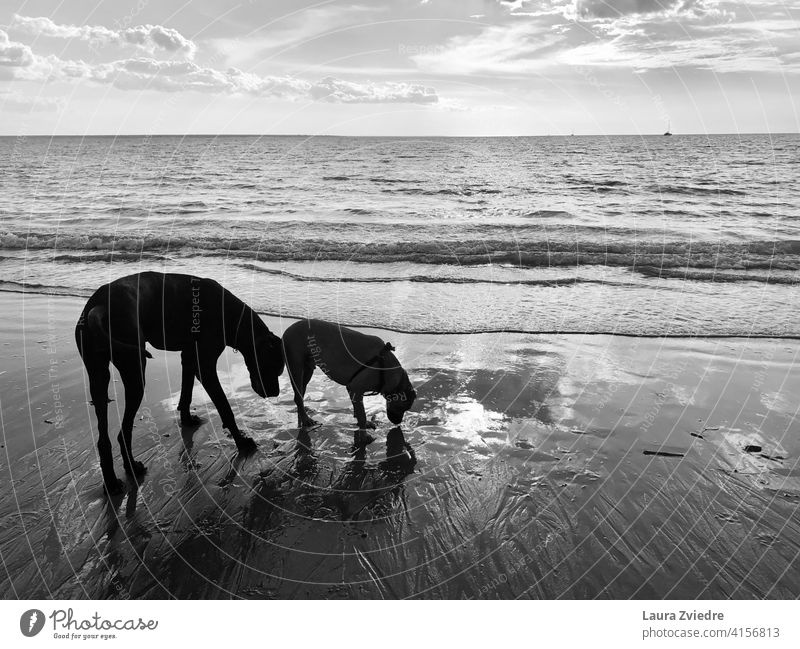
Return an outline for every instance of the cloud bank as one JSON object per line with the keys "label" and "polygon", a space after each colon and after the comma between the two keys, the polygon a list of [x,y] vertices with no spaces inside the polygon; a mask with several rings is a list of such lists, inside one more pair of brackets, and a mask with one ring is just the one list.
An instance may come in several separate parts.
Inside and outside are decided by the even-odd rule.
{"label": "cloud bank", "polygon": [[52,55],[39,57],[27,46],[10,40],[6,32],[0,30],[0,65],[11,69],[13,78],[29,81],[48,82],[84,80],[109,85],[124,90],[149,90],[167,92],[192,91],[215,94],[238,95],[294,100],[321,101],[346,104],[397,103],[427,105],[436,104],[440,101],[435,89],[423,85],[396,82],[362,83],[329,77],[314,81],[287,76],[262,76],[233,68],[223,70],[202,66],[190,60],[161,60],[148,57],[129,58],[106,63],[92,64],[83,61],[64,60]]}
{"label": "cloud bank", "polygon": [[580,18],[618,18],[622,16],[633,14],[644,14],[655,13],[668,10],[680,5],[685,4],[685,0],[574,0],[572,7],[575,15]]}
{"label": "cloud bank", "polygon": [[766,1],[749,4],[745,10],[730,3],[717,0],[548,0],[543,1],[523,0],[500,2],[509,9],[508,21],[486,27],[481,32],[454,36],[434,51],[412,57],[420,69],[431,74],[518,76],[564,70],[566,66],[591,66],[642,71],[668,68],[706,70],[722,73],[748,72],[800,73],[800,42],[797,19],[783,6]]}
{"label": "cloud bank", "polygon": [[159,25],[141,25],[118,30],[108,28],[101,26],[79,26],[58,24],[46,17],[27,17],[14,14],[10,28],[35,36],[70,39],[84,41],[97,45],[117,44],[122,45],[132,45],[150,52],[161,50],[166,52],[183,54],[191,58],[195,55],[197,47],[194,42],[186,38],[176,30]]}

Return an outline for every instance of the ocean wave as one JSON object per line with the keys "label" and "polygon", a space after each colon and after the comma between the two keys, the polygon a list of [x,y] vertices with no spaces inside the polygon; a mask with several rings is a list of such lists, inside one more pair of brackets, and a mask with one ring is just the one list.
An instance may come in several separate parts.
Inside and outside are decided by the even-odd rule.
{"label": "ocean wave", "polygon": [[574,218],[574,216],[568,212],[563,210],[550,210],[545,209],[541,210],[537,210],[520,214],[520,218],[556,218],[561,217],[570,218]]}
{"label": "ocean wave", "polygon": [[0,280],[0,291],[6,292],[23,293],[30,293],[48,295],[55,295],[73,297],[89,297],[95,291],[91,289],[83,289],[72,287],[57,285],[50,285],[31,282],[19,282],[4,280]]}
{"label": "ocean wave", "polygon": [[640,273],[647,276],[674,279],[681,279],[716,283],[747,282],[754,282],[772,284],[794,285],[800,283],[800,276],[787,274],[783,272],[754,273],[750,272],[732,272],[728,269],[722,270],[717,269],[708,271],[686,268],[673,268],[642,266],[637,266],[635,270]]}
{"label": "ocean wave", "polygon": [[381,184],[417,184],[422,181],[414,179],[382,178],[384,177],[370,177],[369,180],[371,182]]}
{"label": "ocean wave", "polygon": [[70,263],[103,262],[123,262],[128,261],[132,262],[145,261],[166,261],[168,258],[164,255],[156,253],[140,251],[116,250],[99,254],[95,251],[87,251],[82,254],[65,254],[57,255],[52,258],[53,262]]}
{"label": "ocean wave", "polygon": [[489,188],[482,186],[466,186],[462,187],[429,188],[417,187],[399,187],[382,189],[381,192],[388,194],[399,194],[417,196],[471,196],[493,194],[500,194],[503,190],[495,188]]}
{"label": "ocean wave", "polygon": [[596,265],[618,267],[692,268],[710,270],[800,270],[800,240],[764,241],[731,243],[682,241],[664,242],[620,241],[600,242],[590,227],[585,233],[588,240],[527,240],[516,237],[505,239],[480,238],[456,240],[427,239],[414,241],[372,242],[337,241],[326,238],[249,237],[245,234],[235,237],[195,236],[150,236],[142,237],[108,234],[89,235],[56,233],[0,232],[0,248],[9,249],[76,251],[194,254],[235,257],[265,261],[292,261],[321,260],[378,263],[391,262],[461,265],[506,264],[518,267],[556,267]]}
{"label": "ocean wave", "polygon": [[[209,211],[210,206],[202,201],[185,201],[175,204],[162,204],[149,206],[135,205],[136,206],[127,205],[111,206],[96,210],[98,213],[114,215],[120,217],[147,217],[154,214],[158,215],[171,214],[183,214],[200,213]],[[220,205],[216,209],[220,211],[227,211],[233,208],[228,206]]]}
{"label": "ocean wave", "polygon": [[[465,335],[508,334],[578,336],[604,336],[673,339],[729,339],[738,338],[799,340],[800,335],[780,327],[757,330],[750,328],[740,330],[729,330],[724,327],[699,329],[688,322],[685,327],[650,328],[622,327],[617,320],[610,325],[606,323],[597,323],[596,327],[583,327],[577,324],[554,327],[542,327],[518,325],[498,326],[476,323],[472,326],[456,326],[438,327],[418,323],[412,319],[398,325],[393,318],[388,321],[364,321],[360,319],[350,322],[345,320],[340,324],[351,327],[366,327],[399,333],[427,335]],[[0,281],[0,292],[30,293],[43,295],[86,298],[93,294],[95,289],[85,289],[28,282]],[[254,305],[256,312],[263,316],[279,318],[283,320],[303,319],[309,317],[303,309],[291,310],[275,310],[269,307]],[[636,320],[638,326],[642,321]]]}
{"label": "ocean wave", "polygon": [[598,179],[584,178],[573,176],[566,176],[565,179],[568,183],[597,188],[610,188],[627,187],[629,183],[623,180],[609,179]]}
{"label": "ocean wave", "polygon": [[625,282],[617,282],[581,277],[567,277],[543,279],[512,279],[502,280],[487,278],[459,277],[439,277],[428,275],[399,275],[376,277],[340,275],[336,276],[305,275],[280,269],[268,268],[248,263],[237,263],[239,267],[261,273],[277,276],[296,281],[327,283],[354,283],[375,284],[403,282],[435,284],[484,284],[508,286],[539,286],[548,287],[565,286],[582,283],[626,286]]}
{"label": "ocean wave", "polygon": [[747,192],[742,190],[723,187],[716,185],[709,186],[695,185],[679,185],[657,184],[647,187],[648,190],[658,194],[672,194],[702,196],[724,195],[729,196],[746,196]]}

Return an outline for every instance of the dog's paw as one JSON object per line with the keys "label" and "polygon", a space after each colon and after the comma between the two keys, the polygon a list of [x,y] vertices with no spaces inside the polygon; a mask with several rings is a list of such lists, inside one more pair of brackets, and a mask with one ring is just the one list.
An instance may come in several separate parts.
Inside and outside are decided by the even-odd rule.
{"label": "dog's paw", "polygon": [[189,413],[180,413],[180,422],[182,426],[189,427],[196,427],[202,425],[202,419],[196,415]]}
{"label": "dog's paw", "polygon": [[117,478],[115,476],[114,478],[104,479],[104,488],[107,493],[112,496],[123,494],[125,490],[125,483]]}
{"label": "dog's paw", "polygon": [[235,439],[236,446],[239,453],[244,455],[248,455],[255,452],[257,449],[257,445],[255,441],[251,438],[246,436],[242,436]]}
{"label": "dog's paw", "polygon": [[299,422],[299,428],[312,428],[320,425],[321,423],[309,417],[307,417]]}
{"label": "dog's paw", "polygon": [[354,447],[361,447],[366,446],[370,444],[375,441],[375,438],[371,435],[364,429],[358,429],[354,434]]}

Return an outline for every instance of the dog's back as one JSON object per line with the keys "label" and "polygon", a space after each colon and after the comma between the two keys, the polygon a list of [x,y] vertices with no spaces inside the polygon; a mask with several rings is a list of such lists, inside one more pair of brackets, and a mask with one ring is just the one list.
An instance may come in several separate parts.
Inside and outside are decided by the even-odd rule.
{"label": "dog's back", "polygon": [[[222,331],[223,303],[227,299],[241,303],[235,296],[229,295],[219,283],[211,279],[175,273],[161,273],[148,271],[119,278],[97,289],[87,302],[76,326],[76,339],[80,350],[94,344],[99,350],[143,348],[146,341],[156,348],[175,351],[185,348],[193,334],[214,336]],[[202,319],[202,327],[195,321]]]}
{"label": "dog's back", "polygon": [[367,362],[384,348],[385,342],[377,336],[366,334],[338,324],[318,319],[302,319],[287,327],[283,335],[284,353],[289,364],[290,358],[293,364],[315,365],[336,382],[346,384],[351,376]]}

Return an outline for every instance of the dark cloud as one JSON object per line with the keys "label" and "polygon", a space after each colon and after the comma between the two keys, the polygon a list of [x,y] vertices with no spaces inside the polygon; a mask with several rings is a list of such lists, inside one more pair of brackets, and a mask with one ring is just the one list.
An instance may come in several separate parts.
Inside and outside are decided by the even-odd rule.
{"label": "dark cloud", "polygon": [[611,19],[633,14],[649,14],[678,8],[683,5],[693,4],[684,0],[574,0],[575,14],[580,18],[592,18]]}

